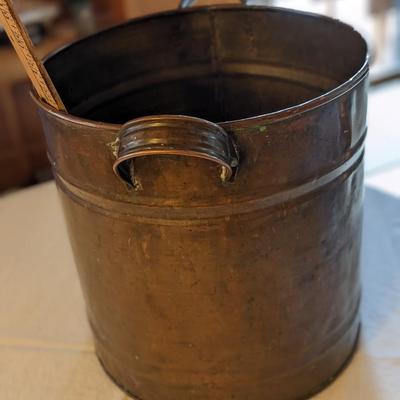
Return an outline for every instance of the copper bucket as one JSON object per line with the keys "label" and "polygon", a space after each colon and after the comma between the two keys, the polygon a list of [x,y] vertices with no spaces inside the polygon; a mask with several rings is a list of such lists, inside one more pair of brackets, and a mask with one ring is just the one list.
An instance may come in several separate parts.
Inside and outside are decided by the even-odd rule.
{"label": "copper bucket", "polygon": [[47,58],[46,65],[71,114],[62,114],[38,102],[47,139],[49,155],[59,189],[99,357],[108,374],[129,394],[141,400],[289,400],[306,398],[326,386],[347,363],[355,347],[359,329],[360,282],[359,267],[363,189],[363,159],[366,124],[368,63],[366,44],[359,34],[345,24],[325,17],[274,8],[233,6],[217,6],[163,13],[135,20],[76,42]]}

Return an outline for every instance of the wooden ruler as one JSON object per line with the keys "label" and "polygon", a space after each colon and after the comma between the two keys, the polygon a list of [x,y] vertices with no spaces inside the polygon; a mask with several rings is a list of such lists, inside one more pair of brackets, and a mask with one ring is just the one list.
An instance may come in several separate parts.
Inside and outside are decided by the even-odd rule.
{"label": "wooden ruler", "polygon": [[39,97],[46,103],[58,110],[62,111],[66,111],[65,107],[42,62],[34,55],[34,47],[24,26],[13,8],[11,0],[0,0],[0,20],[12,44],[24,67]]}

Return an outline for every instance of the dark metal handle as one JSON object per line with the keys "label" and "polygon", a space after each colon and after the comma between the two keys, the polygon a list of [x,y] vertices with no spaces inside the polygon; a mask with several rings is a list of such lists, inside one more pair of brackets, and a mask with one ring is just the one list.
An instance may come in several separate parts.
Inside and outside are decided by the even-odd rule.
{"label": "dark metal handle", "polygon": [[137,119],[124,125],[119,133],[119,142],[116,160],[113,167],[115,172],[121,179],[135,187],[135,182],[133,163],[135,158],[144,156],[161,155],[174,155],[195,157],[209,160],[215,162],[221,166],[221,180],[225,182],[231,180],[238,168],[239,160],[237,149],[231,136],[218,125],[202,119],[185,116],[155,116]]}
{"label": "dark metal handle", "polygon": [[[180,3],[180,8],[187,8],[193,5],[196,1],[197,0],[181,0]],[[245,5],[247,5],[248,1],[246,0],[241,0],[241,3]]]}

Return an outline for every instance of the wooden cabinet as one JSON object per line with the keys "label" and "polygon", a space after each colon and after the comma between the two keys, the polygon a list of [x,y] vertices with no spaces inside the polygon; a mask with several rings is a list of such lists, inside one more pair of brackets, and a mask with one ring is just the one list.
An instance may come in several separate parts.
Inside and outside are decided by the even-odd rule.
{"label": "wooden cabinet", "polygon": [[[45,142],[40,122],[34,102],[30,97],[30,84],[13,50],[8,47],[1,47],[0,52],[0,181],[0,191],[16,187],[20,187],[37,182],[50,175],[50,167],[47,159]],[[62,28],[54,32],[52,36],[45,39],[36,50],[40,58],[75,38],[74,30]]]}

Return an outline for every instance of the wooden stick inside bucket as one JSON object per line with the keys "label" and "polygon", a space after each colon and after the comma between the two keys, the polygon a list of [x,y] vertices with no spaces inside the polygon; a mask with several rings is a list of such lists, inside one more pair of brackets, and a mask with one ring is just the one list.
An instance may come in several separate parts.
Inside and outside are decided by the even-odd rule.
{"label": "wooden stick inside bucket", "polygon": [[66,111],[65,107],[42,62],[34,55],[34,47],[25,28],[13,7],[11,0],[0,0],[0,20],[12,44],[24,67],[39,97],[45,102],[56,109],[62,111]]}

